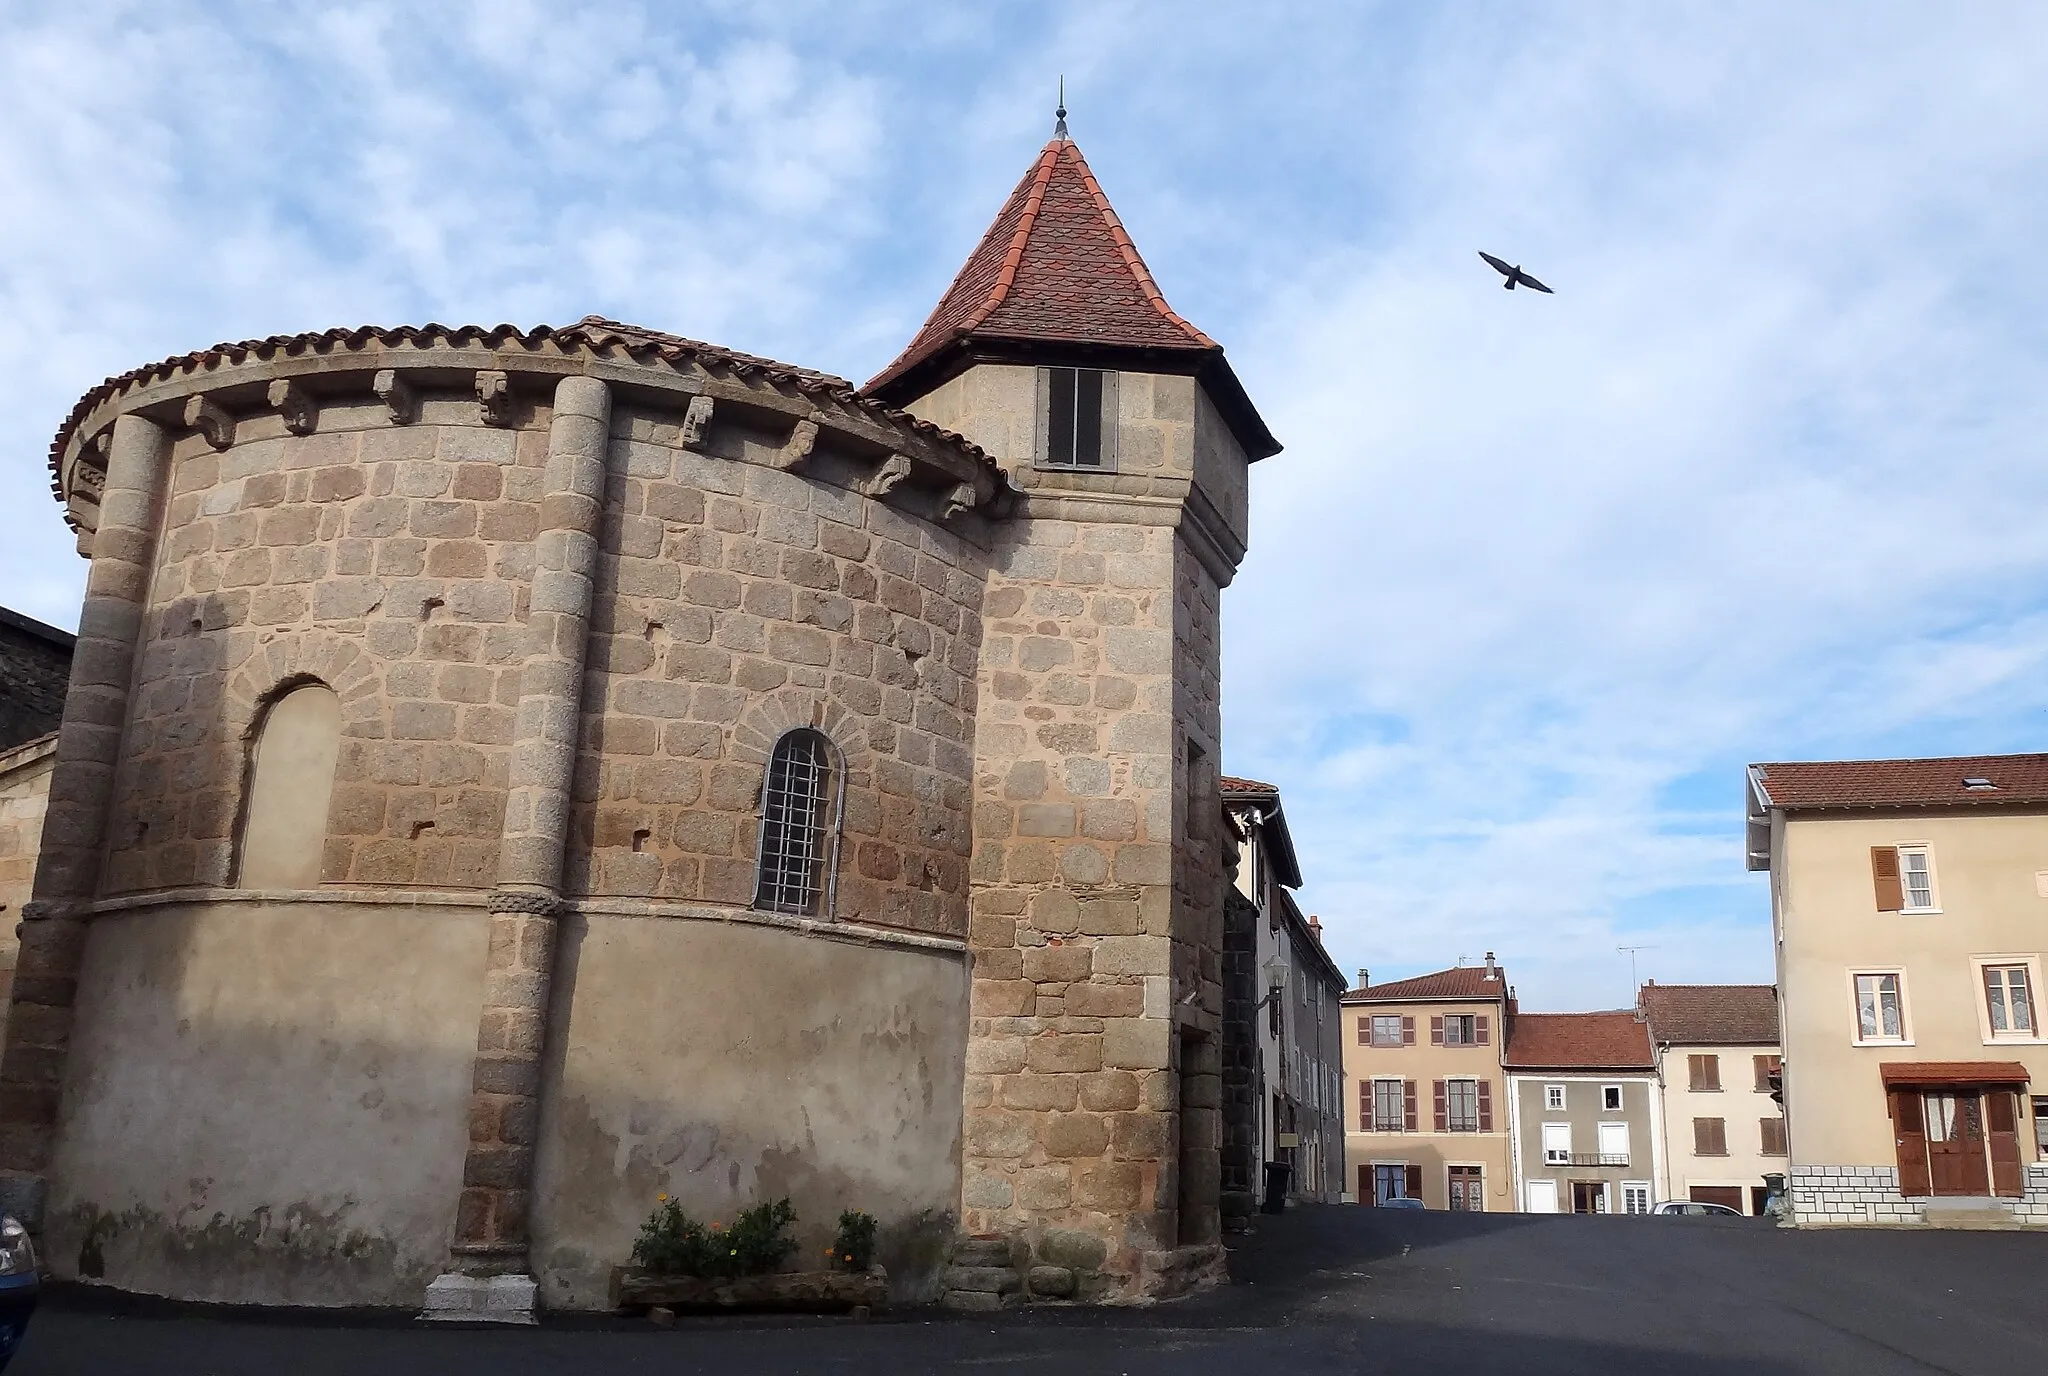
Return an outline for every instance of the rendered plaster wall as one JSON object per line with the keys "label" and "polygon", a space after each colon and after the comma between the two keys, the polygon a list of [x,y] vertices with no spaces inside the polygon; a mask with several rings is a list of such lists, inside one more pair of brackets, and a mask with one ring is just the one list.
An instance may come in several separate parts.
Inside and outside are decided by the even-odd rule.
{"label": "rendered plaster wall", "polygon": [[534,1261],[547,1305],[572,1309],[604,1308],[610,1267],[627,1262],[638,1227],[666,1191],[700,1222],[730,1222],[741,1208],[787,1196],[798,1214],[799,1259],[816,1259],[831,1240],[841,1210],[862,1209],[880,1220],[878,1251],[897,1300],[931,1300],[957,1223],[968,982],[963,952],[808,936],[795,925],[593,913],[565,919],[550,1043],[558,1057],[547,1069],[536,1197]]}
{"label": "rendered plaster wall", "polygon": [[[1758,1088],[1754,1057],[1777,1054],[1777,1047],[1763,1046],[1674,1044],[1660,1047],[1665,1125],[1666,1180],[1658,1182],[1660,1198],[1689,1199],[1692,1186],[1740,1186],[1745,1214],[1752,1212],[1752,1188],[1762,1186],[1764,1173],[1785,1173],[1789,1159],[1784,1153],[1764,1154],[1763,1120],[1783,1121],[1783,1113],[1767,1088]],[[1725,1155],[1696,1155],[1695,1119],[1723,1119]],[[1695,1090],[1691,1088],[1691,1059],[1702,1055],[1719,1057],[1719,1088]]]}
{"label": "rendered plaster wall", "polygon": [[460,1183],[471,1067],[484,968],[485,913],[478,907],[406,903],[232,901],[147,907],[95,919],[89,931],[49,1206],[46,1261],[61,1278],[97,1278],[124,1289],[197,1300],[290,1305],[417,1305],[444,1262]]}
{"label": "rendered plaster wall", "polygon": [[986,558],[963,537],[836,483],[825,458],[802,474],[742,460],[783,440],[715,421],[698,449],[682,447],[677,414],[619,407],[613,415],[613,460],[587,676],[567,881],[571,893],[690,899],[745,907],[753,898],[762,769],[777,736],[792,726],[816,726],[834,741],[847,769],[835,913],[838,918],[957,937],[966,935],[972,728]]}

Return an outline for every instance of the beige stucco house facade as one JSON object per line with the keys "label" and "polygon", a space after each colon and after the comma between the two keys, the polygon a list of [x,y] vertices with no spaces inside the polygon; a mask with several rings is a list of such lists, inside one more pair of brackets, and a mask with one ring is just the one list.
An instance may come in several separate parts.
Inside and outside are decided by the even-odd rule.
{"label": "beige stucco house facade", "polygon": [[1943,1222],[2048,1225],[2048,1048],[2039,1001],[2048,929],[2048,754],[1964,758],[1761,764],[1749,769],[1748,864],[1769,873],[1781,1003],[1793,1222],[1828,1224]]}
{"label": "beige stucco house facade", "polygon": [[1345,1078],[1348,1086],[1346,1160],[1351,1173],[1349,1198],[1372,1206],[1395,1196],[1421,1199],[1428,1208],[1492,1212],[1516,1211],[1510,1120],[1501,1054],[1515,1005],[1504,971],[1489,953],[1484,966],[1463,966],[1374,986],[1361,970],[1359,985],[1343,995]]}
{"label": "beige stucco house facade", "polygon": [[1776,989],[1767,985],[1660,985],[1652,981],[1640,988],[1637,1007],[1648,1021],[1657,1057],[1663,1107],[1657,1197],[1720,1204],[1750,1215],[1764,1213],[1766,1173],[1783,1174],[1787,1167],[1785,1120],[1775,1095],[1781,1059]]}
{"label": "beige stucco house facade", "polygon": [[1510,1130],[1519,1203],[1525,1212],[1646,1214],[1652,1209],[1661,1174],[1661,1091],[1647,1022],[1634,1010],[1579,1013],[1520,1014],[1512,1019],[1502,1062],[1509,1082]]}
{"label": "beige stucco house facade", "polygon": [[[1219,597],[1245,551],[1248,463],[1277,449],[1216,344],[1171,311],[1064,127],[1039,155],[915,341],[868,385],[594,317],[564,328],[341,329],[215,347],[113,377],[80,399],[50,450],[57,491],[91,566],[0,1069],[0,1204],[32,1221],[56,1274],[198,1300],[419,1306],[462,1318],[597,1307],[659,1191],[703,1220],[788,1194],[811,1249],[845,1207],[875,1213],[896,1294],[988,1308],[1020,1298],[1159,1296],[1220,1276],[1219,1108],[1223,914]],[[1008,1264],[947,1268],[961,1233],[1000,1251]]]}

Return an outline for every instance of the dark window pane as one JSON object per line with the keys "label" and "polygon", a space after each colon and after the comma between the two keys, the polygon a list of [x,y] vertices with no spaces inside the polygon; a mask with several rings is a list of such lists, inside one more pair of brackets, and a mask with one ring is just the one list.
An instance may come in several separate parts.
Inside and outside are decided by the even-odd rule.
{"label": "dark window pane", "polygon": [[1076,369],[1054,368],[1049,370],[1050,383],[1047,463],[1057,465],[1071,465],[1075,463],[1074,429],[1076,405]]}
{"label": "dark window pane", "polygon": [[1075,415],[1074,464],[1081,466],[1100,466],[1102,459],[1102,406],[1103,374],[1095,370],[1078,370]]}

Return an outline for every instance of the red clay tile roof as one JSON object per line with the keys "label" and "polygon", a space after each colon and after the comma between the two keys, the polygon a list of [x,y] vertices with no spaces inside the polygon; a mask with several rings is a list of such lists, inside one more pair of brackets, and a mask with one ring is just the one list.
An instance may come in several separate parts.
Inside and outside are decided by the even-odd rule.
{"label": "red clay tile roof", "polygon": [[1485,966],[1463,966],[1397,981],[1351,989],[1341,1000],[1346,1003],[1439,999],[1456,1000],[1497,1000],[1506,998],[1507,986],[1504,970],[1496,966],[1497,978],[1488,981]]}
{"label": "red clay tile roof", "polygon": [[[1766,806],[1785,809],[1870,807],[1969,806],[2048,803],[2048,754],[2016,754],[2012,755],[1883,760],[1767,763],[1750,766],[1750,777]],[[1969,789],[1963,781],[1972,777],[1990,780],[1994,789]]]}
{"label": "red clay tile roof", "polygon": [[1538,1069],[1650,1070],[1655,1064],[1649,1028],[1629,1010],[1583,1013],[1523,1013],[1511,1020],[1502,1059],[1503,1066]]}
{"label": "red clay tile roof", "polygon": [[1075,143],[1055,136],[1023,178],[920,331],[900,355],[867,384],[868,391],[883,386],[961,337],[972,336],[1213,352],[1219,346],[1170,308]]}
{"label": "red clay tile roof", "polygon": [[1229,776],[1220,776],[1220,786],[1222,793],[1239,795],[1252,794],[1277,794],[1278,790],[1276,786],[1268,783]]}
{"label": "red clay tile roof", "polygon": [[1645,984],[1638,994],[1641,1007],[1650,1020],[1652,1034],[1658,1042],[1686,1045],[1776,1045],[1780,1039],[1776,991],[1773,985],[1706,985],[1694,986]]}

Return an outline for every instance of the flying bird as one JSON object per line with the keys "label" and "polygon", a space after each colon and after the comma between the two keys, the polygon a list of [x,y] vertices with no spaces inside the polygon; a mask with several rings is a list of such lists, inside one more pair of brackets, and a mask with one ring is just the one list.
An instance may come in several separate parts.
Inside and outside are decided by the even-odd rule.
{"label": "flying bird", "polygon": [[1552,289],[1524,271],[1517,265],[1512,265],[1493,255],[1480,250],[1479,256],[1505,277],[1504,289],[1513,290],[1518,283],[1547,294],[1553,294]]}

